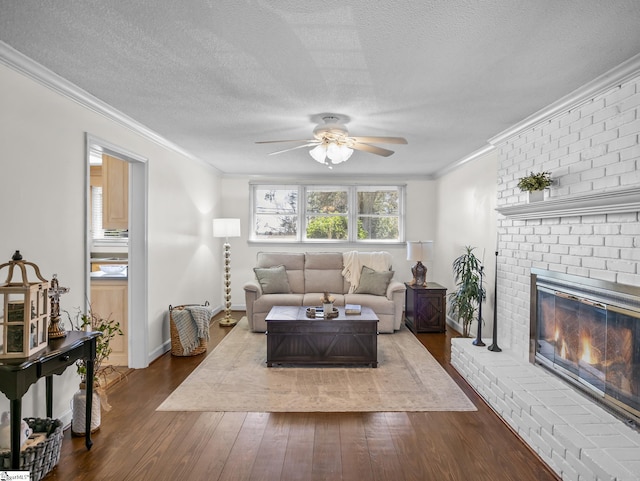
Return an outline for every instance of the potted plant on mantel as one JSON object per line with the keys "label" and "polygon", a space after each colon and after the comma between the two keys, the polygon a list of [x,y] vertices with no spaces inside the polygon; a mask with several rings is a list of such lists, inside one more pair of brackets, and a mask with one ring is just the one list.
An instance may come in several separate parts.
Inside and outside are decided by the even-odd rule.
{"label": "potted plant on mantel", "polygon": [[[481,271],[482,263],[473,252],[474,248],[469,246],[465,246],[465,252],[453,261],[452,268],[456,285],[454,291],[449,294],[449,311],[454,316],[462,323],[463,330],[462,337],[469,337],[470,327],[480,303],[484,301],[486,297],[486,293],[484,288],[481,283]],[[482,323],[482,318],[477,320]]]}
{"label": "potted plant on mantel", "polygon": [[517,186],[523,192],[525,191],[529,193],[529,202],[540,201],[544,200],[544,189],[548,188],[552,184],[551,173],[545,171],[536,173],[532,172],[529,175],[519,179]]}
{"label": "potted plant on mantel", "polygon": [[[100,377],[106,379],[106,370],[111,366],[103,366],[103,362],[107,360],[112,351],[110,343],[116,336],[123,335],[120,323],[108,317],[103,318],[96,314],[89,305],[89,311],[84,313],[78,309],[75,318],[75,323],[67,311],[71,325],[77,330],[84,330],[97,331],[101,333],[96,342],[96,357],[94,363],[94,369],[92,407],[91,432],[96,431],[101,425],[101,406],[107,410],[111,408],[106,399],[105,386],[100,386]],[[79,390],[74,395],[73,402],[72,435],[85,435],[86,430],[85,421],[86,399],[86,362],[82,359],[76,362],[77,371],[81,379]]]}
{"label": "potted plant on mantel", "polygon": [[539,172],[535,175],[532,171],[527,177],[522,177],[518,182],[518,188],[523,192],[529,192],[529,202],[535,202],[544,200],[544,190],[554,182],[551,179],[551,172]]}

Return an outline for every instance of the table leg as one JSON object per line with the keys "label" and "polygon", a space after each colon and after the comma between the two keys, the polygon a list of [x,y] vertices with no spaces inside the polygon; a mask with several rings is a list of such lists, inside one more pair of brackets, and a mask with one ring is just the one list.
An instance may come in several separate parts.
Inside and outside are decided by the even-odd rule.
{"label": "table leg", "polygon": [[91,437],[91,417],[92,411],[93,389],[94,367],[94,360],[93,357],[86,360],[86,406],[85,429],[85,443],[87,450],[90,450],[93,444]]}
{"label": "table leg", "polygon": [[52,407],[53,403],[53,376],[46,376],[45,381],[46,379],[46,413],[47,417],[52,419],[53,417]]}
{"label": "table leg", "polygon": [[20,430],[22,418],[21,410],[22,400],[20,399],[16,399],[10,401],[10,415],[11,431],[10,435],[11,441],[11,470],[18,470],[20,466]]}

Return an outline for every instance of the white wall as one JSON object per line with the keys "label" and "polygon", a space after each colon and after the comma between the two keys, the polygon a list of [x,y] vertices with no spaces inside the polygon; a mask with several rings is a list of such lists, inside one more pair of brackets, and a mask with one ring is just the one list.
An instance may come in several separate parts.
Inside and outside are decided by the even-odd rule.
{"label": "white wall", "polygon": [[[466,245],[475,247],[474,254],[485,264],[484,286],[488,297],[482,307],[482,316],[485,321],[482,327],[482,338],[491,338],[493,322],[495,270],[496,233],[497,163],[497,153],[493,151],[485,155],[467,163],[438,179],[437,186],[437,210],[438,214],[436,228],[434,277],[429,277],[446,287],[449,294],[455,286],[451,267],[453,260],[461,254]],[[456,325],[458,330],[462,332],[462,326],[457,323],[457,319],[448,318],[448,322]],[[472,334],[477,335],[477,322],[473,321],[471,328]]]}
{"label": "white wall", "polygon": [[[148,319],[130,319],[130,323],[143,322],[149,325],[149,354],[161,352],[168,338],[167,305],[208,300],[215,306],[221,303],[221,284],[212,267],[221,264],[220,254],[211,232],[211,219],[220,213],[220,180],[212,169],[164,147],[0,64],[0,90],[2,94],[0,113],[0,219],[0,263],[8,261],[15,250],[20,249],[25,259],[37,263],[46,279],[57,273],[61,285],[71,289],[61,300],[61,309],[72,311],[85,303],[85,227],[84,214],[85,192],[85,133],[89,133],[148,159],[148,244],[149,248],[148,265],[149,284]],[[70,400],[79,383],[74,369],[70,368],[63,374],[54,378],[54,416],[61,417],[68,413]],[[44,381],[31,388],[23,403],[23,415],[45,416]],[[8,401],[2,396],[0,410],[8,410]]]}
{"label": "white wall", "polygon": [[[230,239],[231,249],[232,291],[232,309],[245,309],[244,291],[242,287],[245,282],[255,279],[253,271],[257,253],[261,251],[272,251],[313,252],[334,250],[345,251],[357,249],[365,251],[386,250],[393,255],[393,267],[396,273],[394,278],[399,281],[410,281],[412,277],[410,269],[412,263],[406,260],[406,244],[363,246],[352,245],[339,247],[329,244],[314,245],[304,244],[287,244],[251,243],[247,241],[250,228],[249,224],[250,208],[249,201],[250,177],[225,177],[222,182],[223,216],[241,218],[242,238]],[[436,196],[436,181],[412,180],[406,182],[406,198],[407,212],[406,238],[412,240],[434,240],[437,213]],[[428,278],[431,279],[432,266],[428,262],[427,266],[429,270]],[[338,183],[341,181],[328,177],[329,183]],[[372,184],[380,181],[370,180]],[[222,242],[218,248],[222,250]]]}

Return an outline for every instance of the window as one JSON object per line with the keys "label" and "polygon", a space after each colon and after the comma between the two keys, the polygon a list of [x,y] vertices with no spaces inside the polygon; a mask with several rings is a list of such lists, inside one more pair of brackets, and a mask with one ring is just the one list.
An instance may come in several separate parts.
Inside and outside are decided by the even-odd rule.
{"label": "window", "polygon": [[358,207],[357,218],[359,234],[360,239],[360,230],[364,231],[364,238],[375,240],[399,240],[400,229],[399,220],[400,211],[399,209],[400,201],[398,188],[382,188],[376,189],[369,187],[367,188],[357,188],[357,203]]}
{"label": "window", "polygon": [[275,185],[253,184],[251,189],[252,201],[252,229],[251,240],[257,241],[304,242],[329,242],[333,243],[358,242],[372,242],[383,243],[400,242],[404,241],[403,220],[404,212],[403,208],[404,186],[340,185],[336,186],[314,185]]}
{"label": "window", "polygon": [[298,186],[254,186],[253,193],[253,240],[298,240]]}

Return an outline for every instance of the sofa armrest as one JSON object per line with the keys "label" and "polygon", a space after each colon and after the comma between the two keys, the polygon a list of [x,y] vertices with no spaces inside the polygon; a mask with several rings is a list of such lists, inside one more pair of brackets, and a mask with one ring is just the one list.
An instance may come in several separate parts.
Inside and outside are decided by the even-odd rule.
{"label": "sofa armrest", "polygon": [[262,290],[260,284],[256,281],[250,281],[245,283],[243,287],[245,292],[245,303],[246,315],[250,326],[253,331],[253,307],[254,303],[262,294]]}
{"label": "sofa armrest", "polygon": [[394,314],[393,325],[394,331],[400,329],[402,324],[404,310],[406,287],[404,283],[393,280],[388,285],[386,297],[394,303]]}
{"label": "sofa armrest", "polygon": [[256,298],[261,296],[262,294],[262,290],[260,284],[256,281],[249,281],[245,283],[243,287],[246,293],[251,292],[257,293],[256,294]]}
{"label": "sofa armrest", "polygon": [[389,284],[387,289],[386,296],[389,300],[393,300],[394,296],[394,293],[400,293],[404,301],[404,292],[406,291],[406,287],[404,283],[398,282],[400,281],[391,280]]}

